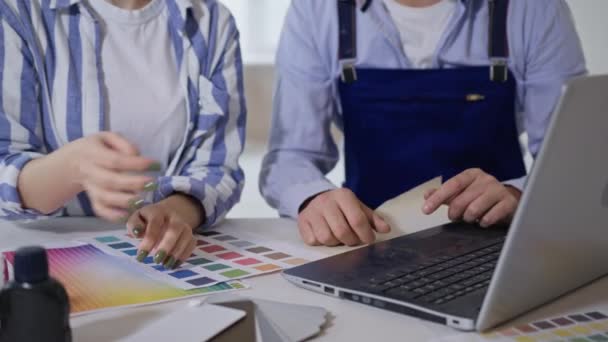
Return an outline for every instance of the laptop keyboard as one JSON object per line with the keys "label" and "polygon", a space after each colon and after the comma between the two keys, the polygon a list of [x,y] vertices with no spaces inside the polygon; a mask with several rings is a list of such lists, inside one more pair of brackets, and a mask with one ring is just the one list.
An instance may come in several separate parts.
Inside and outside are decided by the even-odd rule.
{"label": "laptop keyboard", "polygon": [[504,237],[484,248],[461,255],[439,257],[418,265],[395,270],[370,278],[366,288],[371,292],[385,294],[397,299],[406,300],[420,300],[430,304],[441,305],[472,292],[488,287],[501,250],[504,243]]}

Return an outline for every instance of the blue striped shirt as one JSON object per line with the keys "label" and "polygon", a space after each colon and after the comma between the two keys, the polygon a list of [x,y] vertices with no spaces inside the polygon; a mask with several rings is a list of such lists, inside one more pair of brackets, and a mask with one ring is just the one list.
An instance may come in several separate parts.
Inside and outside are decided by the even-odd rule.
{"label": "blue striped shirt", "polygon": [[[106,109],[101,52],[104,33],[94,13],[82,0],[0,0],[0,217],[11,220],[37,219],[47,217],[36,211],[23,208],[17,186],[18,175],[26,163],[56,150],[69,142],[104,130]],[[207,227],[217,222],[238,202],[244,183],[244,175],[238,162],[245,140],[246,111],[238,30],[229,11],[215,0],[167,0],[169,33],[177,60],[176,71],[183,76],[189,122],[183,141],[165,173],[158,180],[159,186],[152,199],[157,202],[176,192],[188,194],[200,200],[207,214]],[[94,216],[89,199],[84,192],[52,216]]]}
{"label": "blue striped shirt", "polygon": [[[329,131],[333,123],[341,128],[342,122],[337,86],[341,71],[338,53],[338,16],[336,0],[293,0],[286,18],[277,56],[277,77],[269,151],[264,161],[260,181],[261,192],[269,203],[284,216],[297,217],[300,205],[312,195],[336,188],[325,176],[335,166],[339,157],[338,147]],[[586,72],[585,60],[569,9],[564,0],[510,0],[508,31],[510,52],[509,67],[516,77],[518,93],[518,113],[515,113],[519,130],[528,134],[530,151],[534,157],[539,150],[551,115],[559,99],[564,81]],[[488,54],[488,0],[460,0],[434,57],[433,68],[449,68],[490,65]],[[374,0],[366,13],[357,12],[357,39],[358,55],[355,64],[357,68],[412,69],[412,65],[403,50],[399,33],[382,0]],[[518,179],[507,183],[523,189],[525,179]]]}

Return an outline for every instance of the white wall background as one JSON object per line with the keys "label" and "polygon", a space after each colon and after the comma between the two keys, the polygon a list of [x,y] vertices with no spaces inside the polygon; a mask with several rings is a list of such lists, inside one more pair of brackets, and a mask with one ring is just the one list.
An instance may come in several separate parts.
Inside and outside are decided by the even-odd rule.
{"label": "white wall background", "polygon": [[[232,11],[241,32],[241,41],[245,65],[245,77],[249,110],[247,147],[242,159],[242,165],[245,170],[247,181],[241,203],[230,213],[229,217],[263,217],[276,216],[275,212],[265,204],[258,192],[258,176],[262,157],[265,151],[271,108],[274,56],[285,13],[291,0],[222,0]],[[608,0],[566,0],[571,8],[581,39],[591,74],[608,73],[608,7]],[[342,178],[342,165],[338,165],[329,178],[338,183]]]}
{"label": "white wall background", "polygon": [[581,37],[587,60],[589,69],[591,73],[595,73],[608,74],[608,20],[605,19],[608,12],[608,0],[567,0],[572,10],[579,33]]}

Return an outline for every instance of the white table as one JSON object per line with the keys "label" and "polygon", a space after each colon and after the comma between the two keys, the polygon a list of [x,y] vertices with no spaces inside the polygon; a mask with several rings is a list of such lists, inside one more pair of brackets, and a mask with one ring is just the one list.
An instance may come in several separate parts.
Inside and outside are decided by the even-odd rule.
{"label": "white table", "polygon": [[[253,297],[293,303],[322,306],[331,312],[333,317],[329,326],[317,340],[322,341],[394,341],[398,339],[402,341],[427,341],[437,337],[453,335],[455,331],[445,327],[398,314],[327,296],[320,295],[294,286],[282,278],[280,274],[272,274],[245,280],[252,288],[237,293]],[[0,249],[12,248],[17,246],[55,241],[71,241],[79,237],[122,228],[93,219],[59,219],[25,225],[17,225],[5,222],[0,223]],[[103,313],[75,318],[71,322],[76,341],[110,341],[126,335],[145,324],[152,317],[185,304],[179,301],[164,304],[109,313]],[[533,320],[558,316],[569,313],[602,308],[608,308],[608,279],[606,278],[527,315],[514,322],[529,322]],[[223,224],[259,234],[270,234],[274,237],[292,243],[300,243],[295,223],[289,220],[279,219],[240,219],[227,221]],[[414,221],[410,229],[415,230],[426,227],[433,221],[441,222],[442,218],[433,218],[425,220],[418,220],[418,227]],[[345,246],[334,249],[323,247],[316,248],[329,255],[345,251]]]}

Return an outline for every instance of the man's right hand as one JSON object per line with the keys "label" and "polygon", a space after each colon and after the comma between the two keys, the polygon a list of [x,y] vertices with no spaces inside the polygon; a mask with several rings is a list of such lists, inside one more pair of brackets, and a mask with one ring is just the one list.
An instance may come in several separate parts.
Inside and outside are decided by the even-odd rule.
{"label": "man's right hand", "polygon": [[109,132],[102,132],[97,134],[89,136],[73,141],[57,151],[65,161],[68,168],[68,173],[83,190],[87,192],[95,212],[98,216],[111,221],[117,221],[128,217],[128,211],[132,206],[141,192],[153,186],[154,179],[147,176],[132,174],[149,170],[155,163],[154,161],[140,156],[138,150],[129,141],[117,134]]}
{"label": "man's right hand", "polygon": [[337,189],[316,195],[303,206],[298,218],[299,231],[302,238],[308,245],[315,246],[321,245],[330,246],[336,246],[342,244],[350,246],[373,243],[375,239],[375,232],[382,233],[390,233],[390,228],[386,222],[371,209],[361,202],[352,191],[345,189]]}

